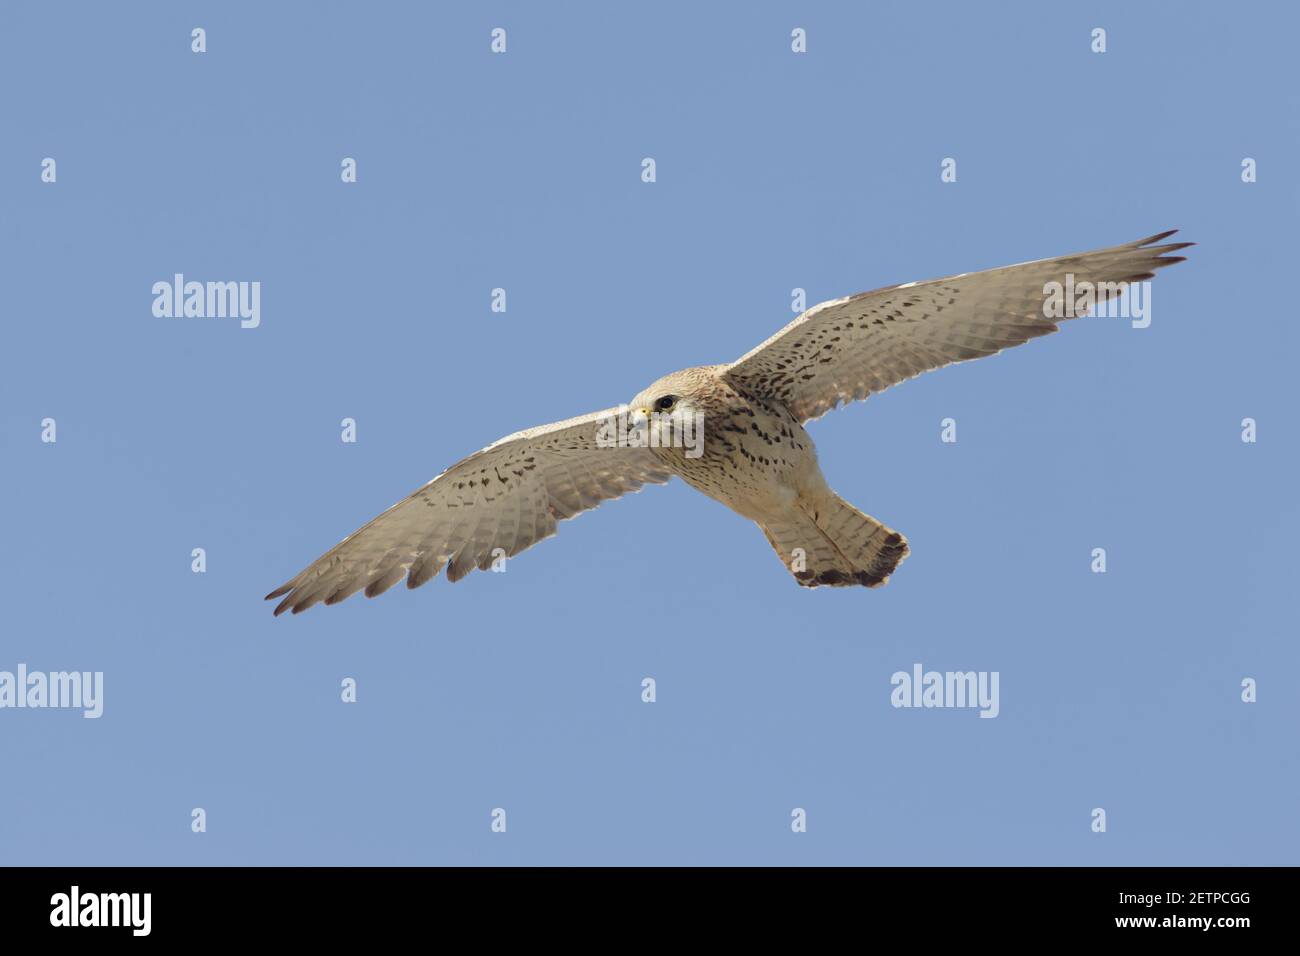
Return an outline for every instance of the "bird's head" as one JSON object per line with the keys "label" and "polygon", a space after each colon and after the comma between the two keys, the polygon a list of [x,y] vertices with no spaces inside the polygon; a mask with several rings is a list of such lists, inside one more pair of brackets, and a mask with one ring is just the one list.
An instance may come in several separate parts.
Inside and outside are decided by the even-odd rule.
{"label": "bird's head", "polygon": [[631,416],[672,415],[702,411],[703,383],[699,369],[688,369],[661,377],[633,398],[629,405]]}
{"label": "bird's head", "polygon": [[665,434],[664,447],[684,445],[688,448],[703,440],[705,419],[712,396],[717,387],[710,368],[692,368],[670,374],[661,378],[635,396],[629,405],[629,420],[636,428],[656,423],[662,428],[676,429],[677,438]]}

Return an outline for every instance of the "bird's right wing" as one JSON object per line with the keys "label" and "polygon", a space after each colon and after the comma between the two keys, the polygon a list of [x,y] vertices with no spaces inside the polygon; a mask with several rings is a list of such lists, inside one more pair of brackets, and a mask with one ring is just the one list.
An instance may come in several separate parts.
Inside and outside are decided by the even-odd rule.
{"label": "bird's right wing", "polygon": [[285,584],[267,595],[267,600],[284,596],[274,613],[301,612],[319,602],[334,604],[364,588],[368,598],[380,594],[406,575],[408,587],[419,587],[445,566],[448,581],[457,581],[475,567],[486,570],[498,555],[512,556],[556,532],[557,522],[652,483],[665,483],[672,475],[649,449],[609,440],[621,409],[611,409],[512,434],[459,462],[349,536]]}
{"label": "bird's right wing", "polygon": [[1082,290],[1088,282],[1101,303],[1119,294],[1131,283],[1152,278],[1156,269],[1183,261],[1183,257],[1166,255],[1192,243],[1156,244],[1173,234],[1169,231],[1119,246],[945,278],[884,288],[816,305],[721,373],[752,392],[780,400],[802,422],[819,416],[842,403],[861,399],[928,370],[992,354],[1057,330],[1057,322],[1076,314],[1048,315],[1049,283]]}

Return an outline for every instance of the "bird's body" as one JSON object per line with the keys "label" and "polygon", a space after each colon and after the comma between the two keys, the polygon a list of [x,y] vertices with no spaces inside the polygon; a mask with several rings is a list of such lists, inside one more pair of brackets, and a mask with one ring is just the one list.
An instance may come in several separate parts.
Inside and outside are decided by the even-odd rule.
{"label": "bird's body", "polygon": [[907,544],[900,535],[858,511],[831,490],[821,470],[812,438],[785,404],[730,381],[727,364],[686,369],[660,379],[633,400],[632,408],[652,408],[657,396],[677,396],[686,413],[697,412],[705,433],[699,457],[692,457],[683,446],[666,445],[651,449],[667,468],[695,488],[757,524],[800,585],[881,585],[907,554]]}
{"label": "bird's body", "polygon": [[704,433],[700,456],[694,458],[680,445],[651,449],[666,466],[693,487],[754,521],[774,508],[788,505],[806,483],[820,479],[811,438],[785,407],[739,389],[725,379],[725,365],[686,369],[661,378],[632,402],[631,408],[650,407],[654,397],[667,394],[683,396],[699,411]]}
{"label": "bird's body", "polygon": [[[661,483],[674,476],[758,524],[788,570],[802,586],[882,585],[909,552],[903,536],[844,501],[826,483],[804,423],[845,402],[861,399],[929,369],[994,353],[1056,330],[1058,322],[1083,313],[1183,257],[1165,255],[1191,243],[1156,244],[1171,232],[1087,253],[882,289],[820,304],[734,363],[685,369],[657,380],[626,406],[516,433],[461,461],[349,537],[267,598],[283,597],[275,613],[337,602],[363,588],[369,597],[381,593],[405,576],[409,587],[420,586],[445,567],[449,581],[519,552],[555,532],[557,522],[650,483]],[[1087,290],[1081,311],[1059,311],[1062,288]],[[662,422],[670,439],[691,435],[696,441],[640,440]],[[625,430],[629,408],[637,427]]]}

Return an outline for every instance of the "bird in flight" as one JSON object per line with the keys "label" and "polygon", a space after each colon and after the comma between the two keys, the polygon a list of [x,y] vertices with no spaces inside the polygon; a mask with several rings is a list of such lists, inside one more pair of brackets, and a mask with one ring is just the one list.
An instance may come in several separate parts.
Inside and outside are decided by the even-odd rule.
{"label": "bird in flight", "polygon": [[[757,524],[800,586],[881,586],[909,553],[905,537],[842,499],[827,485],[805,423],[844,403],[865,398],[925,371],[999,352],[1057,330],[1059,321],[1082,314],[1185,257],[1168,255],[1193,243],[1165,242],[1173,230],[1119,246],[934,280],[892,286],[815,305],[756,348],[730,364],[690,368],[664,376],[623,406],[517,432],[460,461],[356,531],[266,598],[282,598],[274,614],[336,603],[363,589],[372,598],[404,578],[415,589],[445,568],[447,580],[457,582],[473,568],[485,570],[555,533],[559,522],[651,483],[664,483],[674,475]],[[1076,302],[1061,303],[1061,290],[1087,290]]]}

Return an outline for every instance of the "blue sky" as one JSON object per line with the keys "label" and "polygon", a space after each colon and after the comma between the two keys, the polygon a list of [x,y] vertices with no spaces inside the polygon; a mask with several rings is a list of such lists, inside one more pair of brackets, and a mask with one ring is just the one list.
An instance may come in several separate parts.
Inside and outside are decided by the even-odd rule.
{"label": "blue sky", "polygon": [[[1297,860],[1296,441],[1292,272],[1297,205],[1296,12],[1280,3],[1244,13],[1219,4],[661,4],[626,10],[598,4],[6,4],[0,14],[0,232],[8,315],[0,365],[5,604],[0,669],[103,671],[105,712],[0,709],[0,864],[1278,864]],[[1151,327],[1087,319],[1009,353],[927,375],[812,424],[826,477],[843,497],[908,535],[914,553],[883,590],[796,588],[754,526],[676,481],[586,514],[497,573],[273,619],[262,597],[342,537],[464,455],[509,432],[623,402],[666,371],[736,358],[790,320],[791,289],[806,288],[809,303],[892,284],[1115,244],[1177,226],[1198,247],[1154,283]],[[154,318],[151,286],[180,272],[194,279],[261,282],[261,325]],[[913,667],[999,672],[1000,714],[891,708],[891,675]],[[507,29],[507,53],[489,52],[492,28]],[[342,158],[358,160],[358,182],[340,182]],[[939,182],[944,157],[957,159],[957,183]],[[790,51],[793,28],[807,30],[807,54]],[[507,289],[508,312],[489,311],[495,287]],[[957,419],[958,442],[939,441],[945,417]],[[191,53],[192,28],[206,29],[207,53]],[[1258,681],[1258,702],[1241,702],[1242,679]],[[507,810],[507,832],[490,832],[492,809]],[[791,809],[807,811],[807,833],[791,832]],[[1090,572],[1095,547],[1107,549],[1107,573]],[[1107,52],[1090,52],[1093,28],[1107,30]],[[656,159],[657,182],[641,182],[642,158]]]}

